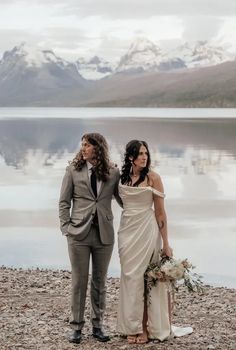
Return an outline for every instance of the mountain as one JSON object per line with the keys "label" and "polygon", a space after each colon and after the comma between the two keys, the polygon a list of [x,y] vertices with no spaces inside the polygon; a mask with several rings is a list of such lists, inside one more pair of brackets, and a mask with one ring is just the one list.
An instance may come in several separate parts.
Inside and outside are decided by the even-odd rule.
{"label": "mountain", "polygon": [[31,47],[25,44],[20,45],[15,47],[10,51],[5,52],[0,62],[0,102],[1,106],[8,105],[28,105],[28,103],[37,105],[43,103],[47,105],[50,100],[63,90],[81,87],[82,88],[86,85],[86,81],[79,73],[75,64],[62,59],[57,56],[50,50],[39,50]]}
{"label": "mountain", "polygon": [[149,40],[144,38],[140,38],[133,42],[125,55],[121,59],[116,70],[117,73],[123,72],[130,73],[154,71],[152,72],[165,71],[187,68],[198,68],[220,64],[227,61],[231,61],[235,59],[235,55],[226,52],[224,48],[219,46],[214,46],[205,41],[199,41],[191,44],[187,43],[168,51],[162,49]]}
{"label": "mountain", "polygon": [[224,63],[210,67],[206,67],[199,69],[191,69],[177,70],[173,72],[148,72],[141,74],[118,74],[104,80],[97,82],[96,94],[90,94],[88,99],[83,101],[83,106],[92,107],[148,107],[152,108],[159,107],[201,107],[236,108],[236,60]]}
{"label": "mountain", "polygon": [[112,74],[114,71],[114,64],[113,64],[109,62],[104,59],[97,56],[95,56],[90,59],[87,60],[83,58],[79,58],[76,62],[76,64],[78,71],[82,77],[88,80],[97,80],[105,77]]}
{"label": "mountain", "polygon": [[[133,43],[127,53],[121,59],[117,69],[110,63],[96,56],[89,60],[78,59],[76,63],[66,61],[59,57],[51,50],[38,50],[23,44],[16,47],[9,51],[5,52],[0,62],[0,106],[62,106],[66,107],[91,106],[166,107],[236,107],[236,60],[219,64],[216,63],[233,58],[222,50],[224,49],[213,47],[204,42],[197,43],[193,46],[187,44],[172,51],[166,51],[162,50],[150,41],[143,39]],[[86,76],[90,76],[90,80],[83,78],[82,73]],[[95,80],[99,74],[105,78]]]}
{"label": "mountain", "polygon": [[41,51],[38,49],[28,45],[25,43],[23,43],[18,46],[14,47],[11,51],[7,51],[4,53],[2,63],[6,62],[11,60],[15,62],[20,60],[24,62],[28,67],[40,67],[47,63],[51,63],[53,62],[61,66],[65,67],[68,63],[64,60],[58,57],[50,50],[43,50]]}
{"label": "mountain", "polygon": [[160,47],[159,47],[149,40],[145,38],[138,38],[133,42],[125,55],[121,57],[120,61],[116,70],[117,73],[124,72],[131,72],[158,71],[176,69],[185,67],[184,61],[177,57],[168,57],[167,53],[162,51]]}
{"label": "mountain", "polygon": [[116,72],[133,71],[143,71],[152,69],[156,69],[162,59],[162,54],[161,49],[154,44],[150,40],[143,38],[136,40],[133,42],[125,55],[121,57],[120,61],[117,68],[116,67]]}
{"label": "mountain", "polygon": [[235,59],[235,55],[228,53],[223,47],[219,46],[214,46],[210,44],[206,41],[198,41],[192,44],[186,43],[169,52],[168,54],[172,59],[176,57],[183,61],[187,68],[193,68],[200,67],[213,66],[224,62],[231,61]]}

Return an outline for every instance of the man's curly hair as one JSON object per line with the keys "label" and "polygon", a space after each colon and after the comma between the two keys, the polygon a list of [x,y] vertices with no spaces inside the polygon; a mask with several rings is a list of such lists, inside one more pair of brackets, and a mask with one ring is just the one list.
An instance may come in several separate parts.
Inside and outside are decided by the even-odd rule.
{"label": "man's curly hair", "polygon": [[[97,133],[87,133],[82,136],[81,140],[86,140],[86,141],[94,146],[95,155],[96,163],[94,166],[94,169],[98,179],[104,182],[106,182],[109,176],[111,166],[109,158],[107,141],[105,139],[101,134]],[[86,160],[83,159],[82,150],[82,148],[76,155],[75,157],[70,164],[72,164],[76,170],[81,171],[85,164],[86,164]]]}

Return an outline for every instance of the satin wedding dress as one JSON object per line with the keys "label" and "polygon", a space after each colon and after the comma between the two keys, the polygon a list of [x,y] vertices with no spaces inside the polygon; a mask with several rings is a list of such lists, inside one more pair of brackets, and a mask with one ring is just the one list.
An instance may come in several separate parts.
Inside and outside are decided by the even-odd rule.
{"label": "satin wedding dress", "polygon": [[[142,325],[144,306],[144,273],[150,261],[157,261],[161,247],[161,238],[153,209],[153,195],[164,197],[165,195],[150,186],[146,187],[132,187],[120,184],[119,187],[119,192],[123,202],[123,211],[121,217],[120,227],[118,233],[118,244],[121,267],[121,273],[117,323],[117,331],[124,335],[131,335],[140,334],[144,331]],[[161,342],[171,336],[181,336],[192,333],[192,327],[183,328],[171,326],[169,321],[168,298],[168,290],[165,282],[160,282],[157,286],[152,288],[150,294],[150,301],[147,302],[148,312],[148,337],[151,339],[159,339]]]}

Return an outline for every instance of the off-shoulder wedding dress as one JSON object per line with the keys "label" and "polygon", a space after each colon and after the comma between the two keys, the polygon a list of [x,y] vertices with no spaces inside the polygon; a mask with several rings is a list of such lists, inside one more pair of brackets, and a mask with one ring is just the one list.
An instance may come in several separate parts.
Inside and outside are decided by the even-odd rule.
{"label": "off-shoulder wedding dress", "polygon": [[[159,257],[161,246],[161,238],[157,224],[153,207],[153,196],[157,196],[164,197],[165,195],[150,186],[144,187],[133,187],[119,184],[119,192],[123,202],[123,211],[121,217],[120,227],[118,233],[118,244],[121,267],[121,273],[117,323],[117,331],[122,334],[127,335],[139,334],[143,332],[143,328],[142,324],[144,307],[144,274],[147,267],[151,261],[157,261]],[[157,286],[152,288],[150,294],[150,302],[147,302],[148,312],[148,335],[150,339],[159,339],[161,342],[171,336],[181,336],[189,334],[193,331],[191,327],[176,327],[170,325],[168,303],[168,289],[165,282],[160,282]]]}

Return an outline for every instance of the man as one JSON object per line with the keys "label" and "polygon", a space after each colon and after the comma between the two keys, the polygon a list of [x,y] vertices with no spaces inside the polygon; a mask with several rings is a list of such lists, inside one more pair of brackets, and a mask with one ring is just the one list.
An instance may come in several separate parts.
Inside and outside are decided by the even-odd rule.
{"label": "man", "polygon": [[[108,154],[108,146],[104,137],[97,133],[91,133],[83,135],[81,149],[69,166],[67,168],[62,184],[59,205],[59,214],[62,233],[67,236],[69,254],[72,270],[72,319],[71,324],[74,330],[69,339],[70,342],[76,343],[80,343],[82,335],[82,329],[85,323],[84,316],[89,267],[90,256],[92,256],[91,301],[91,320],[93,328],[92,333],[93,337],[100,341],[105,342],[111,338],[104,334],[102,327],[105,304],[106,289],[105,285],[107,272],[112,252],[114,240],[113,217],[111,209],[111,200],[114,195],[119,204],[123,205],[118,194],[119,170],[110,164]],[[73,205],[71,210],[71,201]]]}

